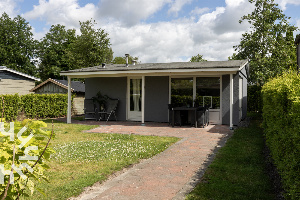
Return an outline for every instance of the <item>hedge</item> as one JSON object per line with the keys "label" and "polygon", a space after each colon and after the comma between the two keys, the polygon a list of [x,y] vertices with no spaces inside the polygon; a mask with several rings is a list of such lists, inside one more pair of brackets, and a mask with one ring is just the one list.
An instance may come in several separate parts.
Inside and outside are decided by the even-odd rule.
{"label": "hedge", "polygon": [[257,85],[249,85],[247,89],[247,108],[248,112],[260,112],[261,114],[263,105],[261,93],[262,87]]}
{"label": "hedge", "polygon": [[283,75],[272,80],[264,85],[262,89],[263,101],[263,126],[265,130],[267,144],[270,149],[272,157],[282,179],[283,186],[286,192],[285,197],[287,199],[300,199],[300,98],[300,76],[295,72],[284,73]]}
{"label": "hedge", "polygon": [[57,117],[66,116],[67,112],[68,100],[67,94],[35,94],[21,95],[16,94],[12,95],[0,95],[0,111],[2,116],[3,109],[3,105],[2,96],[4,100],[4,110],[3,117],[8,121],[12,121],[16,120],[18,116],[22,113],[28,118],[34,119],[45,118]]}

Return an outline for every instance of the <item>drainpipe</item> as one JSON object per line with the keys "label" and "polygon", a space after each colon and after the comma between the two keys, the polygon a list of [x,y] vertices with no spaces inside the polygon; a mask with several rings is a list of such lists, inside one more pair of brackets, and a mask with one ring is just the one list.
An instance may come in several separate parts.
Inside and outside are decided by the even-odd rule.
{"label": "drainpipe", "polygon": [[300,34],[298,35],[297,36],[295,42],[295,43],[297,47],[297,71],[299,75],[300,61]]}

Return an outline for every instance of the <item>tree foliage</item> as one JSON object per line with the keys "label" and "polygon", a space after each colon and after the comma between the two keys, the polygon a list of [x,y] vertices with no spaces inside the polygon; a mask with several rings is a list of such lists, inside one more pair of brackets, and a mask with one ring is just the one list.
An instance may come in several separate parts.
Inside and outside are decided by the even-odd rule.
{"label": "tree foliage", "polygon": [[113,52],[110,46],[110,40],[107,33],[102,29],[95,29],[94,27],[96,23],[89,20],[85,22],[80,22],[80,30],[81,34],[76,37],[75,42],[71,43],[70,48],[67,54],[70,64],[74,70],[75,69],[89,67],[100,65],[103,63],[110,63],[113,58]]}
{"label": "tree foliage", "polygon": [[[114,64],[126,64],[126,58],[125,56],[123,57],[115,57],[112,62]],[[138,57],[133,57],[129,55],[128,60],[128,64],[132,64],[134,60],[135,61],[138,62]]]}
{"label": "tree foliage", "polygon": [[33,59],[35,56],[36,43],[37,41],[33,39],[33,34],[31,31],[32,28],[26,20],[20,16],[18,16],[12,19],[4,12],[0,18],[0,65],[13,69],[17,71],[25,73],[31,75],[36,75],[36,68],[34,64]]}
{"label": "tree foliage", "polygon": [[203,56],[204,55],[197,54],[196,56],[192,56],[190,60],[190,62],[197,62],[208,61],[204,59]]}
{"label": "tree foliage", "polygon": [[249,0],[250,3],[255,3],[255,10],[250,14],[243,16],[240,22],[247,21],[251,26],[251,30],[243,34],[239,45],[234,46],[236,53],[228,59],[250,59],[250,81],[259,85],[263,85],[268,79],[280,74],[290,68],[295,69],[296,67],[296,49],[294,44],[293,31],[298,29],[294,26],[289,24],[289,17],[286,17],[274,2],[274,0]]}
{"label": "tree foliage", "polygon": [[75,29],[66,30],[64,25],[52,25],[48,33],[42,39],[39,44],[39,59],[40,57],[39,73],[40,77],[43,81],[49,78],[55,78],[60,79],[60,74],[59,76],[60,71],[66,71],[72,69],[67,54],[70,50],[70,47],[73,42],[75,42],[76,37],[75,33]]}
{"label": "tree foliage", "polygon": [[80,34],[76,36],[75,29],[70,29],[66,30],[65,26],[61,25],[53,25],[45,36],[41,41],[39,47],[39,54],[41,61],[39,67],[40,79],[45,80],[48,78],[55,78],[60,79],[59,71],[64,71],[81,68],[96,66],[106,62],[108,63],[112,61],[113,54],[108,36],[103,29],[95,29],[95,23],[90,20],[85,22],[80,22]]}

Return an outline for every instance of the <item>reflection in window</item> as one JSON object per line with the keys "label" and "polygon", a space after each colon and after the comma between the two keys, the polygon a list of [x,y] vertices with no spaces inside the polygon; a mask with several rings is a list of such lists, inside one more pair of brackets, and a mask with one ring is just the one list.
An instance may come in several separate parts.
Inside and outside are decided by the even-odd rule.
{"label": "reflection in window", "polygon": [[130,111],[141,111],[141,105],[142,85],[142,80],[140,79],[131,79],[130,82]]}
{"label": "reflection in window", "polygon": [[214,109],[220,109],[220,78],[216,77],[197,77],[196,80],[196,95],[195,106],[205,106]]}
{"label": "reflection in window", "polygon": [[186,106],[191,107],[193,106],[193,78],[172,78],[171,83],[171,102],[174,107]]}

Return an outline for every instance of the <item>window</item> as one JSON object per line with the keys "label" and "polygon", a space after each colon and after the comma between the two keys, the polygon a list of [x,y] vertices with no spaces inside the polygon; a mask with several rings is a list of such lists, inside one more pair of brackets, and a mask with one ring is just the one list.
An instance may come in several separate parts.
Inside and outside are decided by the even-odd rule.
{"label": "window", "polygon": [[172,78],[171,83],[171,102],[174,107],[178,107],[183,106],[192,107],[193,105],[193,78]]}
{"label": "window", "polygon": [[195,106],[204,106],[208,107],[212,109],[220,109],[220,78],[218,77],[197,77],[196,80],[196,93]]}

